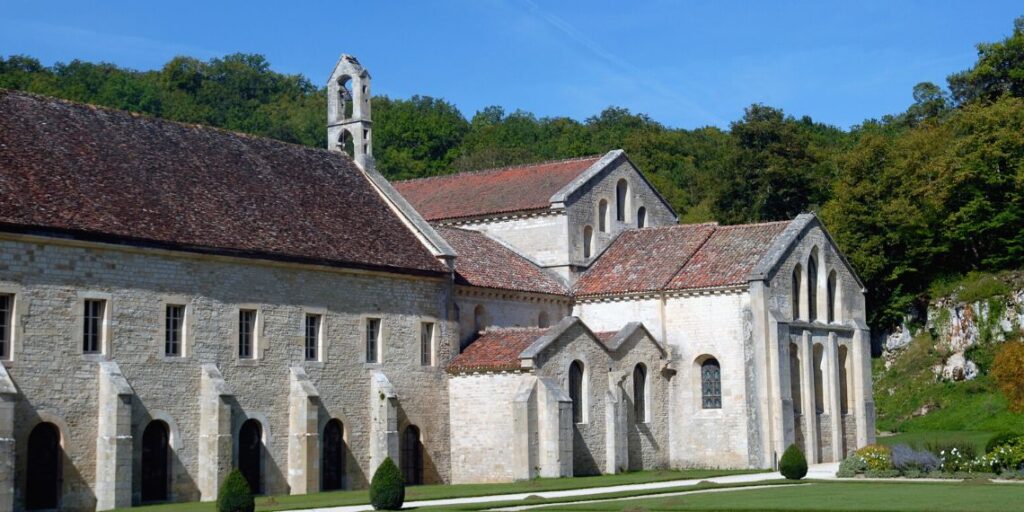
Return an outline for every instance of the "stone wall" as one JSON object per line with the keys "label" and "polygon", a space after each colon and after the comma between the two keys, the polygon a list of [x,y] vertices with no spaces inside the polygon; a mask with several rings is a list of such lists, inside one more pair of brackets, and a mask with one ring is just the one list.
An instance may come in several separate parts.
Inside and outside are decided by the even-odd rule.
{"label": "stone wall", "polygon": [[515,248],[517,252],[530,258],[543,267],[550,268],[564,278],[568,278],[569,251],[567,239],[567,218],[564,210],[537,215],[485,220],[458,224],[457,227],[482,232]]}
{"label": "stone wall", "polygon": [[460,331],[459,339],[464,343],[473,339],[477,336],[475,312],[478,306],[482,306],[485,318],[482,323],[485,328],[494,327],[537,327],[541,311],[548,315],[548,325],[554,325],[570,314],[570,301],[567,297],[551,296],[457,286],[455,302],[457,309],[458,326]]}
{"label": "stone wall", "polygon": [[514,416],[514,402],[521,385],[537,380],[532,374],[518,373],[489,373],[452,376],[449,381],[452,431],[451,441],[452,481],[458,483],[508,482],[516,479],[515,456],[516,423]]}
{"label": "stone wall", "polygon": [[661,341],[662,334],[661,297],[647,297],[612,300],[577,302],[574,306],[573,314],[579,317],[592,329],[597,332],[617,331],[630,322],[641,322],[655,338]]}
{"label": "stone wall", "polygon": [[[442,370],[457,349],[457,325],[447,320],[451,289],[443,280],[187,255],[158,251],[39,243],[7,238],[0,242],[0,286],[18,287],[15,360],[4,363],[21,393],[15,411],[17,489],[24,489],[26,442],[30,429],[43,420],[60,426],[65,452],[62,509],[92,509],[95,505],[97,415],[99,362],[115,361],[134,393],[131,404],[133,453],[141,450],[141,432],[151,419],[162,419],[172,428],[172,497],[176,500],[198,499],[201,364],[216,365],[230,390],[231,432],[236,434],[244,419],[255,418],[263,425],[265,447],[264,488],[268,493],[288,493],[289,366],[303,367],[319,393],[319,428],[333,417],[343,421],[349,452],[347,486],[364,487],[370,475],[369,372],[379,370],[389,377],[399,397],[398,428],[414,423],[422,429],[427,483],[449,480],[447,375]],[[108,299],[108,349],[105,355],[81,354],[81,302],[86,296]],[[166,303],[187,304],[185,357],[163,356],[163,313]],[[238,307],[258,309],[257,360],[237,359]],[[303,318],[306,311],[324,313],[322,362],[306,362],[303,353]],[[365,364],[363,332],[367,315],[383,319],[383,364]],[[436,367],[420,367],[420,321],[435,321],[438,327]],[[139,496],[139,457],[133,457],[134,495]]]}

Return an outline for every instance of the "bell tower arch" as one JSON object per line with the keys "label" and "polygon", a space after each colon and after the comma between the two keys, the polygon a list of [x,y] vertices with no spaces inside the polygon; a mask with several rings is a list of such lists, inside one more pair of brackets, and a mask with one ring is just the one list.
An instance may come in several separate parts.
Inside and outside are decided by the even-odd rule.
{"label": "bell tower arch", "polygon": [[327,146],[330,151],[345,153],[364,169],[373,168],[370,76],[354,56],[343,54],[339,59],[327,83],[328,103]]}

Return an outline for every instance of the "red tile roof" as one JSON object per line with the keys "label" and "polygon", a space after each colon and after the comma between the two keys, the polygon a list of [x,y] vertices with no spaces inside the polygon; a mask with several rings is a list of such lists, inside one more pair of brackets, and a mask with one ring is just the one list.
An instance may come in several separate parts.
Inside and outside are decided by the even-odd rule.
{"label": "red tile roof", "polygon": [[334,153],[206,127],[176,123],[34,95],[0,90],[0,229],[202,252],[391,271],[436,274],[446,270],[396,215],[348,158]]}
{"label": "red tile roof", "polygon": [[578,280],[575,286],[575,295],[580,296],[612,295],[667,290],[678,290],[719,287],[745,284],[754,267],[766,252],[774,239],[782,233],[790,221],[731,226],[719,226],[712,224],[669,226],[626,231],[619,235],[591,267]]}
{"label": "red tile roof", "polygon": [[715,229],[715,224],[696,224],[692,225],[676,225],[625,231],[620,234],[588,270],[576,281],[575,290],[576,295],[592,295],[610,293],[631,293],[661,290],[691,255],[705,242]]}
{"label": "red tile roof", "polygon": [[462,373],[474,371],[499,371],[503,370],[514,371],[520,369],[519,355],[535,341],[545,333],[548,329],[536,328],[505,328],[487,330],[475,341],[449,363],[447,370],[451,373]]}
{"label": "red tile roof", "polygon": [[551,196],[573,180],[601,158],[600,156],[525,165],[395,182],[394,186],[426,220],[432,221],[549,208]]}
{"label": "red tile roof", "polygon": [[745,283],[753,268],[764,255],[773,241],[789,225],[790,221],[718,227],[708,240],[689,260],[667,285],[666,289],[675,290],[718,287]]}
{"label": "red tile roof", "polygon": [[565,285],[532,262],[484,234],[476,231],[455,228],[441,227],[436,230],[452,247],[458,255],[455,261],[455,268],[457,275],[457,283],[481,287],[561,295],[568,295],[569,291]]}

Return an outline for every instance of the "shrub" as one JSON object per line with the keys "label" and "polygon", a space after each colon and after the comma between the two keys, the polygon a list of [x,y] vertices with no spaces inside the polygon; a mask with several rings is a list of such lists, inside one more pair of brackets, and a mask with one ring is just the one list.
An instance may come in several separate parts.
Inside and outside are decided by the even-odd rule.
{"label": "shrub", "polygon": [[369,493],[372,506],[377,510],[399,510],[404,502],[405,496],[405,484],[399,470],[392,460],[388,456],[377,469],[372,478]]}
{"label": "shrub", "polygon": [[218,512],[253,512],[255,507],[254,499],[250,488],[245,478],[238,469],[233,469],[219,488],[217,500],[216,504]]}
{"label": "shrub", "polygon": [[891,452],[889,447],[877,444],[869,445],[857,450],[856,454],[864,459],[867,469],[871,471],[885,471],[893,469],[891,461]]}
{"label": "shrub", "polygon": [[1019,384],[1024,381],[1024,343],[1018,341],[1003,343],[996,355],[992,365],[991,374],[996,381],[998,387],[1007,400],[1009,409],[1016,413],[1024,412],[1024,387]]}
{"label": "shrub", "polygon": [[1019,434],[1008,432],[1001,432],[992,437],[986,444],[985,451],[986,454],[991,453],[996,448],[1008,443],[1018,437],[1019,437]]}
{"label": "shrub", "polygon": [[837,474],[838,477],[843,478],[851,478],[859,474],[864,474],[867,470],[867,462],[861,455],[853,454],[841,462]]}
{"label": "shrub", "polygon": [[917,451],[904,444],[899,444],[891,447],[890,457],[893,468],[905,474],[910,471],[923,472],[930,472],[939,468],[941,462],[936,455],[928,451]]}
{"label": "shrub", "polygon": [[924,444],[925,449],[941,458],[945,454],[956,452],[962,457],[968,459],[973,459],[977,457],[977,449],[975,445],[968,441],[960,439],[955,440],[937,441],[929,441]]}
{"label": "shrub", "polygon": [[808,468],[807,461],[804,454],[795,444],[791,444],[785,451],[780,461],[779,466],[780,473],[787,479],[794,480],[802,479],[807,474]]}
{"label": "shrub", "polygon": [[1024,469],[1024,437],[1015,437],[996,447],[983,458],[982,465],[987,469],[993,471],[1007,473],[1014,473]]}

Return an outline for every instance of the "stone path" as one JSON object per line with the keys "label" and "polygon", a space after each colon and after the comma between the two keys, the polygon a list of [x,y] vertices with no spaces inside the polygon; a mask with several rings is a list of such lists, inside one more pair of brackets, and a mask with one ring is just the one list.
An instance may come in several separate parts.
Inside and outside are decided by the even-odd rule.
{"label": "stone path", "polygon": [[[578,496],[582,498],[593,495],[622,492],[653,490],[697,485],[702,482],[710,482],[720,484],[733,484],[768,481],[783,478],[778,472],[723,476],[700,479],[677,480],[635,484],[552,491],[529,492],[471,497],[406,502],[403,508],[415,508],[419,507],[514,501],[529,497],[560,498]],[[835,474],[838,469],[838,463],[811,465],[807,478],[820,479],[836,479]],[[369,504],[337,507],[306,509],[299,512],[361,512],[374,510]],[[696,492],[693,490],[680,492]]]}

